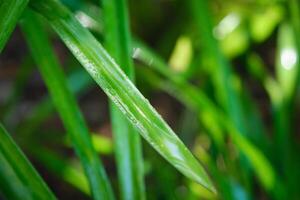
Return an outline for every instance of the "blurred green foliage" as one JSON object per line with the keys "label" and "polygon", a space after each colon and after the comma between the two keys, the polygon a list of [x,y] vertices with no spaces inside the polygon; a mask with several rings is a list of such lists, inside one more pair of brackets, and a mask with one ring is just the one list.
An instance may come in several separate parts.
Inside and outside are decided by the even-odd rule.
{"label": "blurred green foliage", "polygon": [[[0,120],[35,166],[58,199],[85,199],[101,197],[105,190],[92,184],[93,174],[88,169],[90,165],[85,161],[85,156],[79,153],[84,167],[72,152],[72,140],[78,152],[88,150],[95,156],[94,151],[101,155],[109,180],[104,180],[103,184],[111,185],[116,199],[131,198],[131,193],[140,192],[134,199],[166,199],[299,199],[300,158],[297,154],[300,150],[298,117],[300,110],[299,100],[300,4],[297,0],[152,0],[105,1],[87,0],[61,0],[84,28],[79,25],[57,1],[49,0],[42,3],[36,0],[29,1],[29,6],[25,9],[37,10],[48,19],[39,22],[45,31],[34,30],[37,26],[22,12],[28,1],[16,1],[0,0],[0,26],[0,49],[6,45],[1,53],[0,84],[10,81],[9,93],[0,99]],[[76,58],[88,68],[88,63],[99,63],[92,70],[103,70],[104,80],[115,88],[124,108],[132,111],[151,134],[142,134],[150,143],[142,142],[143,159],[130,156],[140,156],[142,152],[136,151],[128,134],[121,134],[128,125],[120,112],[110,120],[108,112],[99,112],[95,120],[92,113],[108,108],[108,102],[99,99],[99,89],[91,77],[81,67]],[[127,80],[113,73],[115,66],[98,46],[98,42],[104,44],[110,54],[132,80],[134,72],[137,87],[169,124],[180,139],[174,139],[185,156],[178,165],[176,158],[177,147],[161,142],[167,138],[172,141],[173,131],[141,101],[137,101],[141,96]],[[63,129],[46,90],[42,90],[44,96],[34,101],[29,97],[33,94],[31,83],[37,76],[33,60],[38,64],[58,112],[69,129]],[[8,38],[19,19],[32,52],[22,51],[25,44],[19,41],[14,45]],[[4,74],[9,70],[9,59],[13,60],[15,55],[10,49],[15,48],[16,44],[23,58],[15,62],[14,79]],[[1,187],[0,191],[9,200],[11,187],[22,187],[23,179],[13,186]],[[181,140],[206,169],[213,184],[184,147]],[[5,161],[5,152],[1,150],[5,142],[0,143],[0,162],[4,166],[15,165]],[[4,167],[0,167],[0,186],[9,181]],[[152,149],[152,144],[161,154],[190,179],[183,176]],[[31,107],[20,117],[20,105],[30,102]],[[57,54],[61,61],[66,77],[61,72],[53,54]],[[74,100],[78,102],[87,123],[77,117],[79,112]],[[209,189],[216,187],[217,196],[192,180],[196,180]],[[99,102],[89,110],[84,108],[89,105],[89,99]],[[68,52],[59,38],[63,39],[75,56]],[[145,192],[141,184],[139,189],[134,179],[145,183]],[[94,77],[105,91],[106,83]],[[84,131],[82,138],[76,138],[79,130]],[[12,38],[22,37],[16,30]],[[94,163],[95,169],[102,168],[102,164]],[[85,29],[89,30],[96,39],[87,33]],[[88,141],[85,147],[80,140]],[[51,24],[59,34],[52,31]],[[83,54],[87,57],[89,62],[85,62]],[[11,168],[9,173],[18,173]],[[7,11],[12,10],[9,15],[1,10]],[[70,138],[63,135],[66,130]],[[58,187],[67,188],[63,192]],[[74,194],[73,198],[65,193]],[[52,44],[55,51],[50,50]],[[101,93],[101,99],[106,97]]]}

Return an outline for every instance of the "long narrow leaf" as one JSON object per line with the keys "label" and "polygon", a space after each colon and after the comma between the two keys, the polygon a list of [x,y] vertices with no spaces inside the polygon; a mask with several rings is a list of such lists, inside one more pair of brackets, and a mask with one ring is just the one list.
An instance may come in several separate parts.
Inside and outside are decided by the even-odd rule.
{"label": "long narrow leaf", "polygon": [[7,199],[32,200],[36,200],[41,199],[48,200],[52,200],[56,199],[55,197],[41,178],[30,163],[25,156],[12,139],[0,123],[0,175],[0,179],[1,190]]}
{"label": "long narrow leaf", "polygon": [[216,191],[204,169],[181,141],[156,111],[137,89],[96,39],[85,29],[78,22],[67,9],[57,2],[53,0],[46,1],[33,1],[32,6],[48,19],[53,27],[68,47],[94,79],[124,115],[153,147],[167,160],[175,167],[185,175],[191,179],[196,181],[211,191]]}
{"label": "long narrow leaf", "polygon": [[22,13],[28,2],[28,0],[1,0],[0,3],[0,53],[1,53],[11,33],[14,29],[19,18]]}
{"label": "long narrow leaf", "polygon": [[[116,157],[119,177],[119,181],[122,199],[133,200],[135,199],[140,200],[145,199],[143,178],[142,159],[140,136],[115,105],[111,101],[110,108],[114,140]],[[105,46],[108,51],[116,61],[128,77],[134,82],[134,70],[131,55],[131,45],[128,21],[126,0],[103,0],[102,2],[104,18],[104,30]]]}
{"label": "long narrow leaf", "polygon": [[86,174],[88,178],[92,193],[95,199],[113,199],[112,190],[103,167],[92,145],[88,129],[77,105],[75,100],[67,86],[67,83],[61,68],[50,45],[46,34],[43,30],[42,26],[36,17],[30,10],[26,11],[25,19],[22,24],[24,33],[33,56],[36,61],[56,107],[69,134],[79,158],[80,158]]}

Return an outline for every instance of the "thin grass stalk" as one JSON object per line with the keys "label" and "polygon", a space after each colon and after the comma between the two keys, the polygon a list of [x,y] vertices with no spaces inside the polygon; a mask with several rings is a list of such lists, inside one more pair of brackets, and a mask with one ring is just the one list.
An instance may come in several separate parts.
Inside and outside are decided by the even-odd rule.
{"label": "thin grass stalk", "polygon": [[66,45],[113,102],[123,114],[132,124],[136,129],[161,155],[183,174],[189,178],[199,183],[210,191],[215,192],[213,184],[204,169],[182,142],[150,104],[137,89],[102,46],[85,28],[83,28],[67,9],[58,2],[53,0],[45,1],[32,1],[32,7],[46,17],[54,29],[59,35]]}
{"label": "thin grass stalk", "polygon": [[4,128],[0,122],[0,124],[0,182],[0,191],[5,195],[7,199],[26,200],[36,200],[40,199],[49,200],[55,200],[56,198],[33,167],[21,150],[15,143]]}
{"label": "thin grass stalk", "polygon": [[[145,199],[145,191],[143,177],[143,166],[141,145],[140,136],[129,122],[112,102],[110,102],[110,109],[115,151],[118,171],[119,182],[121,194],[121,198],[125,200],[140,200]],[[127,8],[127,0],[102,0],[104,27],[104,31],[105,47],[131,81],[134,82],[134,70],[131,55],[131,44]]]}
{"label": "thin grass stalk", "polygon": [[38,65],[39,69],[49,91],[55,106],[73,143],[76,152],[80,159],[88,179],[92,194],[94,199],[114,199],[111,187],[103,166],[92,144],[88,129],[74,98],[69,89],[61,67],[58,62],[52,49],[46,34],[39,20],[31,11],[27,10],[24,16],[24,20],[22,23],[22,29],[33,56]]}
{"label": "thin grass stalk", "polygon": [[1,53],[6,43],[14,29],[20,16],[27,5],[28,4],[28,0],[1,0],[0,5],[0,53]]}

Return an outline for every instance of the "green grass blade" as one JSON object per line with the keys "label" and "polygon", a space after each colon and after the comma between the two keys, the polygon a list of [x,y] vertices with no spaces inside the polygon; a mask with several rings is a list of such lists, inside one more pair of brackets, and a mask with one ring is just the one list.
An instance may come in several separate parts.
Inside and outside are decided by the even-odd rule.
{"label": "green grass blade", "polygon": [[91,139],[89,135],[89,131],[82,116],[74,98],[67,86],[67,83],[61,68],[56,58],[49,42],[46,34],[43,30],[43,27],[31,11],[27,11],[22,26],[24,33],[33,56],[36,61],[47,86],[54,103],[60,115],[70,137],[73,143],[75,149],[81,161],[86,174],[88,178],[92,193],[95,199],[113,199],[112,189],[111,189],[110,184],[100,160],[92,145]]}
{"label": "green grass blade", "polygon": [[27,6],[28,0],[1,0],[0,5],[0,53],[1,53],[10,35],[14,29],[16,25],[18,20],[24,9]]}
{"label": "green grass blade", "polygon": [[[170,82],[163,81],[154,75],[150,77],[152,84],[155,84],[159,87],[177,98],[192,110],[197,109],[196,111],[200,113],[201,120],[203,124],[211,133],[215,143],[220,147],[223,146],[224,141],[224,137],[222,131],[222,126],[210,119],[215,119],[213,115],[217,116],[217,109],[207,96],[195,87],[189,84],[181,77],[172,72],[166,62],[144,44],[140,41],[134,40],[133,43],[133,57],[147,65],[155,71],[166,78]],[[212,122],[214,125],[210,126]]]}
{"label": "green grass blade", "polygon": [[[145,199],[145,192],[143,178],[143,171],[142,154],[140,136],[137,132],[113,103],[111,101],[110,109],[115,148],[115,152],[116,156],[121,194],[122,199],[133,200],[135,199],[140,200]],[[109,53],[116,61],[128,77],[134,82],[134,72],[133,63],[131,57],[131,44],[128,21],[127,4],[126,0],[103,0],[102,3],[103,8],[104,32],[105,46]]]}
{"label": "green grass blade", "polygon": [[1,191],[6,195],[7,199],[17,199],[24,200],[43,199],[47,200],[56,199],[55,197],[41,178],[30,163],[25,156],[12,139],[0,123],[0,179]]}
{"label": "green grass blade", "polygon": [[181,141],[156,111],[137,89],[96,39],[85,29],[78,22],[67,9],[57,2],[50,0],[41,2],[36,0],[32,2],[33,7],[46,17],[68,47],[94,79],[124,115],[151,145],[167,160],[182,173],[191,179],[199,183],[211,191],[216,191],[209,177],[206,173],[204,169]]}
{"label": "green grass blade", "polygon": [[225,136],[221,134],[224,132],[213,130],[217,126],[219,130],[225,128],[235,144],[238,148],[247,158],[250,162],[256,174],[259,178],[263,186],[269,191],[273,189],[276,183],[276,175],[272,166],[262,152],[244,137],[234,125],[232,119],[227,116],[200,90],[189,84],[183,79],[172,73],[166,63],[161,58],[140,42],[134,41],[133,45],[135,49],[134,56],[139,60],[148,65],[160,74],[166,77],[169,81],[162,81],[159,77],[155,76],[151,77],[153,83],[157,84],[164,90],[169,93],[191,109],[197,111],[203,124],[206,125],[204,121],[208,118],[213,125],[206,127],[216,134],[212,136],[216,143],[222,143]]}
{"label": "green grass blade", "polygon": [[102,0],[103,12],[104,35],[105,41],[105,46],[108,51],[118,63],[123,64],[122,69],[128,77],[132,80],[134,80],[134,72],[133,63],[131,57],[131,41],[130,37],[128,17],[127,8],[127,0]]}
{"label": "green grass blade", "polygon": [[[224,135],[220,135],[221,132],[213,130],[215,127],[213,125],[217,126],[220,125],[227,130],[234,143],[242,154],[249,160],[251,164],[254,171],[264,187],[269,191],[273,190],[276,183],[275,177],[276,175],[274,170],[271,164],[260,150],[254,145],[250,142],[242,135],[238,131],[232,124],[232,122],[219,110],[212,104],[204,94],[199,93],[193,86],[185,85],[180,84],[172,82],[162,81],[159,77],[155,76],[150,79],[155,80],[155,84],[159,84],[159,87],[182,102],[183,104],[199,113],[199,117],[202,123],[215,135],[211,135],[217,144],[219,140],[225,137]],[[208,117],[213,124],[205,124],[205,121]],[[207,105],[204,108],[203,105]]]}

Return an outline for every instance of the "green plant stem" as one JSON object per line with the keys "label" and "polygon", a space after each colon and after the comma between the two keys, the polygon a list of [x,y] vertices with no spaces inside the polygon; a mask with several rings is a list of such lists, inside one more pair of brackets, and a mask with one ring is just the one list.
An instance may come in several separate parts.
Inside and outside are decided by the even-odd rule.
{"label": "green plant stem", "polygon": [[[145,192],[143,178],[143,166],[141,145],[140,136],[129,122],[112,102],[110,102],[110,109],[115,151],[118,170],[120,190],[122,199],[127,200],[140,200],[145,199]],[[134,82],[134,70],[131,55],[131,44],[126,0],[103,0],[102,3],[103,11],[105,47],[131,81]]]}
{"label": "green plant stem", "polygon": [[56,199],[55,197],[30,163],[22,152],[9,135],[4,128],[0,122],[0,178],[1,192],[5,195],[7,199],[32,200],[44,199],[45,200],[52,200]]}
{"label": "green plant stem", "polygon": [[1,53],[10,35],[14,29],[16,25],[18,20],[24,9],[27,6],[28,0],[2,0],[0,3],[0,53]]}
{"label": "green plant stem", "polygon": [[67,83],[61,68],[55,56],[43,27],[37,18],[30,10],[26,11],[22,25],[25,36],[34,58],[37,63],[43,78],[48,88],[55,106],[73,143],[75,150],[81,161],[90,185],[92,194],[95,199],[113,199],[113,195],[111,187],[101,162],[98,157],[98,156],[93,147],[88,129],[73,96],[67,86]]}
{"label": "green plant stem", "polygon": [[206,173],[204,169],[182,142],[150,104],[128,78],[102,46],[86,29],[84,29],[68,10],[59,3],[53,0],[45,1],[32,1],[32,6],[44,16],[48,19],[54,29],[59,35],[66,45],[113,102],[139,132],[160,154],[182,173],[189,178],[199,183],[210,191],[215,192],[215,189],[209,177]]}

